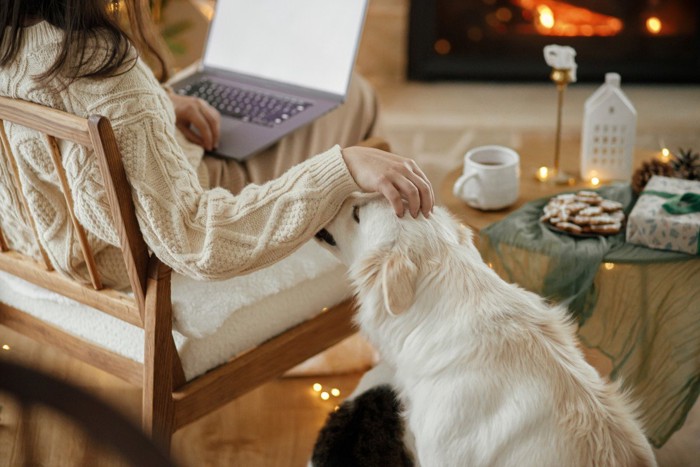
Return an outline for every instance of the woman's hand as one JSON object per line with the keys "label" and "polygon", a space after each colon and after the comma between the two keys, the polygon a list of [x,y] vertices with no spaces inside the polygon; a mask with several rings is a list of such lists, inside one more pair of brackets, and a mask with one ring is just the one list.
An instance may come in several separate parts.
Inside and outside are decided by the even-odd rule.
{"label": "woman's hand", "polygon": [[421,211],[427,218],[434,207],[434,195],[431,183],[426,176],[414,161],[397,155],[377,149],[357,146],[353,146],[342,150],[344,160],[354,180],[363,191],[380,193],[390,201],[397,215],[401,218],[405,213],[404,200],[408,205],[409,210],[414,219]]}
{"label": "woman's hand", "polygon": [[210,151],[214,149],[219,144],[220,128],[220,116],[219,112],[205,101],[199,98],[188,96],[184,96],[173,93],[168,93],[174,105],[176,120],[176,126],[181,130],[188,140],[197,144]]}

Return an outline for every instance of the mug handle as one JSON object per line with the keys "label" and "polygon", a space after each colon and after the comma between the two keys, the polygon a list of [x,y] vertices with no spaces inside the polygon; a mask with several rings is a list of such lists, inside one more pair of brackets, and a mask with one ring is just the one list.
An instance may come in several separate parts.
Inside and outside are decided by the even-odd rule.
{"label": "mug handle", "polygon": [[453,189],[453,195],[463,200],[468,201],[473,203],[477,201],[474,197],[465,198],[462,194],[462,189],[466,182],[470,179],[476,177],[478,178],[478,172],[473,172],[469,174],[464,174],[459,177],[455,183]]}

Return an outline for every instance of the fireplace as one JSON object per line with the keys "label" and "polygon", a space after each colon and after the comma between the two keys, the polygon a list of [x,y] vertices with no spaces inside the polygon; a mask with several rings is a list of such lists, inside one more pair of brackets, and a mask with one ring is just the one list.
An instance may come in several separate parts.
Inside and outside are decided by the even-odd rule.
{"label": "fireplace", "polygon": [[602,82],[605,72],[614,71],[621,74],[624,82],[669,83],[700,83],[700,1],[691,0],[411,0],[409,39],[408,75],[410,79],[425,80],[449,79],[472,80],[542,80],[547,78],[549,70],[543,59],[542,48],[549,44],[569,45],[577,50],[578,80]]}

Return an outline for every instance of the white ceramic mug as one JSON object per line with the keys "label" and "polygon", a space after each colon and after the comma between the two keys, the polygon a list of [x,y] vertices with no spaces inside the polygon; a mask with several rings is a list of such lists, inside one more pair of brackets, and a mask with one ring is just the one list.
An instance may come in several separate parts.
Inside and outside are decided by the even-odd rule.
{"label": "white ceramic mug", "polygon": [[519,154],[508,147],[494,145],[475,147],[467,152],[464,158],[464,164],[463,173],[455,183],[453,190],[454,195],[473,207],[483,210],[495,210],[504,208],[512,204],[517,200],[519,193]]}

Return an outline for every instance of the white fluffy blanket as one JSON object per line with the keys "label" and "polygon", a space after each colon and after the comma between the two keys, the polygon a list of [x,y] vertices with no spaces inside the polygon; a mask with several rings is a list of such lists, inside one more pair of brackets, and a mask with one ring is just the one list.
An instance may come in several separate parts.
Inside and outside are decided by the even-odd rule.
{"label": "white fluffy blanket", "polygon": [[200,282],[174,273],[172,280],[172,297],[174,320],[174,328],[186,336],[201,337],[214,333],[231,314],[260,300],[337,269],[340,264],[336,258],[312,241],[307,243],[290,256],[268,267],[249,274],[222,281]]}

